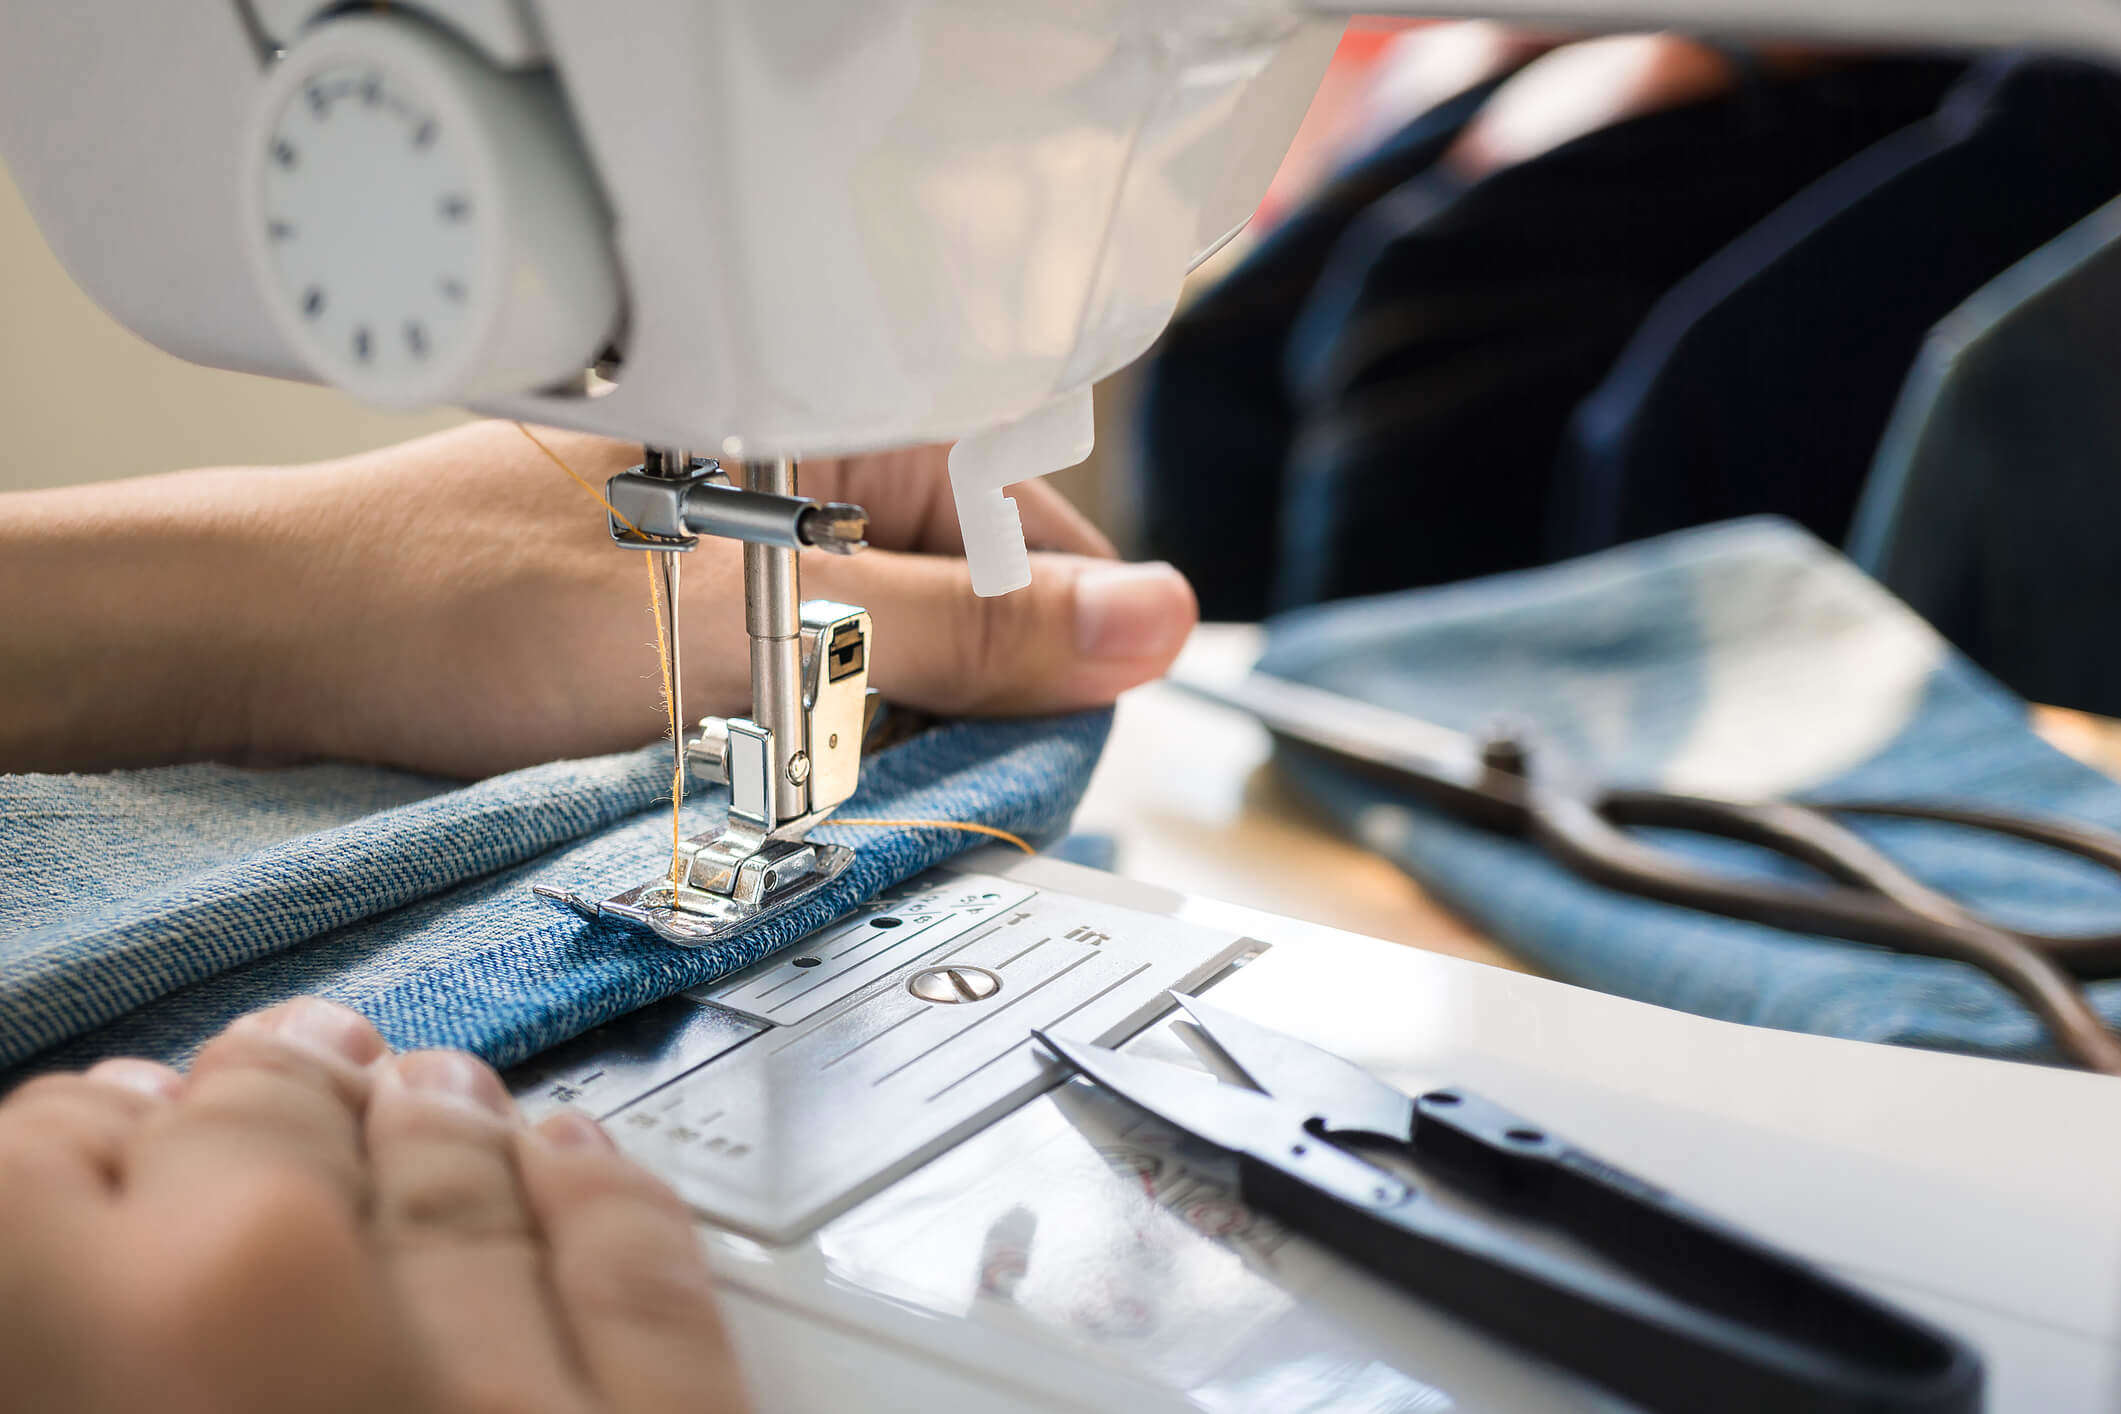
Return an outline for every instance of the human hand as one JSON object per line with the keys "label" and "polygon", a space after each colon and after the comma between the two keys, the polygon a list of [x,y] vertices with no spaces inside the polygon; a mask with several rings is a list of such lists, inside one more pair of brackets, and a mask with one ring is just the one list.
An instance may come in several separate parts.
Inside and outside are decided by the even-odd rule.
{"label": "human hand", "polygon": [[[381,451],[313,466],[202,471],[0,498],[0,600],[36,606],[1,627],[0,769],[95,769],[182,759],[352,759],[463,777],[641,745],[666,730],[643,556],[611,545],[604,511],[511,424],[480,423]],[[1032,587],[996,600],[972,595],[940,447],[803,464],[802,492],[866,505],[873,549],[852,557],[803,553],[803,593],[869,608],[877,637],[870,681],[894,701],[945,714],[1019,714],[1097,706],[1166,669],[1197,617],[1191,590],[1169,567],[1118,565],[1106,540],[1050,488],[1032,483],[1015,492],[1035,558]],[[683,560],[681,618],[687,717],[749,710],[739,544],[708,538]],[[540,431],[539,436],[592,486],[640,460],[638,447],[580,434]]]}
{"label": "human hand", "polygon": [[203,1050],[187,1075],[141,1060],[107,1061],[84,1074],[32,1079],[0,1104],[0,1378],[9,1406],[49,1414],[353,1414],[659,1414],[663,1411],[740,1411],[746,1404],[687,1210],[666,1187],[619,1155],[590,1119],[568,1113],[525,1128],[494,1072],[462,1052],[395,1054],[356,1012],[302,998],[240,1020]]}

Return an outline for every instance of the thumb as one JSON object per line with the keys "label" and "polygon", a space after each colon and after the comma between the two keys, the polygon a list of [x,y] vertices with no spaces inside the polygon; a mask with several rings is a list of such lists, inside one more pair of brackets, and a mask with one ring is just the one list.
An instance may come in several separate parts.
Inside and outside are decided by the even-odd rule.
{"label": "thumb", "polygon": [[852,558],[805,557],[806,587],[869,610],[876,636],[870,681],[889,698],[923,710],[952,715],[1016,715],[1073,710],[1110,703],[1120,692],[1163,674],[1199,617],[1191,585],[1168,563],[1132,564],[1065,554],[1034,554],[1032,583],[1025,589],[993,599],[973,594],[968,568],[961,559],[873,550]]}

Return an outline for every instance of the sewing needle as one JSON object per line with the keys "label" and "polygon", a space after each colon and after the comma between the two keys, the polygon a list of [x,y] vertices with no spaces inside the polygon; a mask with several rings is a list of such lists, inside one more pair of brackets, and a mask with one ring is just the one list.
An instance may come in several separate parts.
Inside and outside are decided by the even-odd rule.
{"label": "sewing needle", "polygon": [[682,782],[685,769],[684,716],[682,704],[682,688],[678,601],[681,555],[670,550],[653,554],[661,588],[662,610],[665,619],[662,641],[674,757],[674,782]]}

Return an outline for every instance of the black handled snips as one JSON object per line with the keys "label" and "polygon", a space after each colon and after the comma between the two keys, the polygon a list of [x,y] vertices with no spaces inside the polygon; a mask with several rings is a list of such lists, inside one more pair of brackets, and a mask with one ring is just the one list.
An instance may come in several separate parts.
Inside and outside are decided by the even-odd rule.
{"label": "black handled snips", "polygon": [[[1210,1082],[1177,1066],[1039,1035],[1041,1041],[1092,1080],[1179,1129],[1237,1156],[1243,1200],[1418,1296],[1649,1408],[1676,1414],[1800,1411],[1815,1414],[1956,1414],[1981,1408],[1983,1370],[1966,1345],[1574,1146],[1539,1125],[1454,1086],[1408,1097],[1346,1060],[1197,1000],[1178,998],[1197,1027],[1258,1090]],[[1574,1257],[1432,1200],[1344,1142],[1391,1147],[1497,1207],[1572,1238],[1596,1257]]]}

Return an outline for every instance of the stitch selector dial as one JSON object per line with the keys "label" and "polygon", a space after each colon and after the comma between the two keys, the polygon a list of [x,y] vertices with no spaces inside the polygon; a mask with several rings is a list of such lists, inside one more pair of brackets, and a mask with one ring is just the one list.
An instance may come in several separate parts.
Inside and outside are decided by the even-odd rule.
{"label": "stitch selector dial", "polygon": [[619,319],[620,288],[602,203],[549,71],[503,72],[445,32],[403,15],[354,15],[327,21],[297,41],[269,73],[253,117],[244,194],[246,237],[254,271],[278,326],[318,377],[379,406],[411,407],[532,391],[568,377],[594,361]]}

